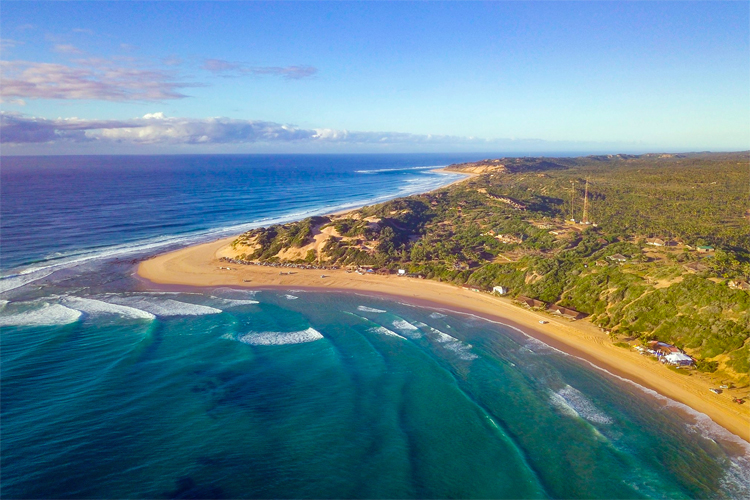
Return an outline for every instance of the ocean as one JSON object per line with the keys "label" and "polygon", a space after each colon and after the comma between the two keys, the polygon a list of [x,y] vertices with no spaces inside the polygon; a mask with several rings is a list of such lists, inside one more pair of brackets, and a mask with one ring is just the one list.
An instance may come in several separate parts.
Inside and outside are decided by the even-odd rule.
{"label": "ocean", "polygon": [[2,158],[2,278],[0,282],[0,427],[0,497],[18,498],[745,498],[750,495],[750,446],[692,410],[535,340],[509,325],[449,310],[364,294],[292,290],[183,289],[150,286],[134,277],[135,262],[150,255],[279,221],[293,220],[436,188],[459,177],[432,171],[449,163],[482,159],[471,155],[258,155],[250,156],[78,157]]}

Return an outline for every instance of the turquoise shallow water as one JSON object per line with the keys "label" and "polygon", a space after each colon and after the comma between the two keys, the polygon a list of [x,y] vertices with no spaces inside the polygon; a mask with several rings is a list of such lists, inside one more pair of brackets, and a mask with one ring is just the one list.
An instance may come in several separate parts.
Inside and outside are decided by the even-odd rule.
{"label": "turquoise shallow water", "polygon": [[4,158],[0,196],[3,276],[0,282],[0,498],[750,498],[750,446],[723,431],[704,416],[561,353],[507,326],[464,315],[354,294],[217,289],[188,291],[158,290],[133,278],[134,262],[153,253],[255,226],[434,188],[456,178],[433,173],[430,166],[475,159],[435,155],[275,156]]}
{"label": "turquoise shallow water", "polygon": [[636,388],[502,325],[468,316],[351,294],[214,289],[195,293],[107,292],[7,304],[3,313],[2,497],[69,498],[449,498],[735,498],[747,492],[742,446],[722,439],[720,432]]}

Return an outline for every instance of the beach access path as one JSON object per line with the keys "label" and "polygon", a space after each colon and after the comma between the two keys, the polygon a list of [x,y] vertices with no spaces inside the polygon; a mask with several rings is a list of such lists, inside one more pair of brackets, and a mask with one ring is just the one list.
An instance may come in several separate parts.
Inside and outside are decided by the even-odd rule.
{"label": "beach access path", "polygon": [[[193,246],[147,259],[139,264],[137,274],[149,282],[160,285],[200,287],[226,286],[256,289],[302,289],[312,291],[356,291],[367,294],[388,296],[419,305],[473,314],[517,328],[555,348],[588,361],[596,366],[684,404],[708,416],[715,422],[746,441],[750,441],[750,404],[740,405],[733,403],[728,392],[718,395],[708,391],[718,383],[709,375],[694,371],[689,375],[675,372],[653,360],[634,351],[615,346],[606,334],[587,321],[571,321],[520,307],[509,299],[463,289],[454,285],[431,280],[387,275],[348,273],[344,270],[309,270],[251,265],[229,264],[219,258],[235,256],[230,244],[236,238],[233,237]],[[549,322],[540,325],[540,320]]]}

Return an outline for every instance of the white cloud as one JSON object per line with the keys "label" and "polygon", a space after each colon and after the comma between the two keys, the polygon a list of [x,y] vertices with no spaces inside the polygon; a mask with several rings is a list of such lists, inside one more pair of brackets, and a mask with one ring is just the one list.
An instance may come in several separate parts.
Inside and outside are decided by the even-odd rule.
{"label": "white cloud", "polygon": [[72,65],[23,61],[0,61],[2,76],[0,95],[5,98],[38,99],[89,99],[113,101],[155,101],[187,97],[177,90],[194,85],[178,82],[171,73],[161,70],[144,68],[133,65],[123,65],[123,60],[115,61],[100,58],[77,59]]}
{"label": "white cloud", "polygon": [[21,45],[25,43],[17,40],[1,38],[3,39],[0,39],[0,50],[6,50],[11,49],[19,45]]}
{"label": "white cloud", "polygon": [[97,142],[101,144],[164,145],[190,145],[276,143],[334,144],[349,145],[470,145],[479,147],[534,146],[544,145],[545,141],[524,140],[516,141],[505,139],[488,140],[470,137],[413,134],[393,132],[359,132],[327,128],[307,129],[267,121],[234,119],[218,117],[200,119],[168,117],[161,111],[128,120],[87,120],[72,118],[52,120],[25,116],[17,113],[5,113],[1,114],[0,135],[4,144],[79,142]]}
{"label": "white cloud", "polygon": [[239,63],[218,59],[205,59],[202,68],[215,74],[225,76],[258,75],[265,75],[280,76],[287,79],[301,79],[315,75],[319,71],[315,67],[304,65],[295,65],[283,67],[274,67],[251,66]]}
{"label": "white cloud", "polygon": [[71,44],[57,44],[53,46],[53,51],[58,53],[65,54],[82,54],[82,51],[73,45]]}

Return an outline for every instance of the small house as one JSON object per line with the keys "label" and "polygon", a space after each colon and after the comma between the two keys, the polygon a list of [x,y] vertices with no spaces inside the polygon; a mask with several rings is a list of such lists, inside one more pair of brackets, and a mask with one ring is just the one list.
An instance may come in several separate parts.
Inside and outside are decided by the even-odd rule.
{"label": "small house", "polygon": [[701,253],[706,253],[714,251],[714,247],[713,247],[709,245],[702,245],[696,247],[696,250]]}
{"label": "small house", "polygon": [[728,282],[728,284],[729,288],[733,289],[744,290],[750,290],[750,285],[749,283],[743,280],[732,280]]}
{"label": "small house", "polygon": [[405,276],[407,273],[405,269],[398,269],[398,276]]}
{"label": "small house", "polygon": [[576,320],[584,318],[586,315],[574,309],[561,306],[557,305],[552,305],[548,307],[548,311],[553,314],[557,314],[567,318]]}
{"label": "small house", "polygon": [[617,253],[607,257],[607,258],[613,261],[620,262],[625,262],[629,259],[627,257],[621,254]]}
{"label": "small house", "polygon": [[516,297],[516,301],[523,303],[529,307],[546,307],[547,303],[539,300],[520,295]]}
{"label": "small house", "polygon": [[495,293],[496,293],[500,295],[504,295],[508,293],[508,288],[503,286],[494,286],[492,290],[494,294]]}
{"label": "small house", "polygon": [[646,244],[649,245],[654,246],[661,247],[665,246],[665,241],[659,238],[648,238]]}

